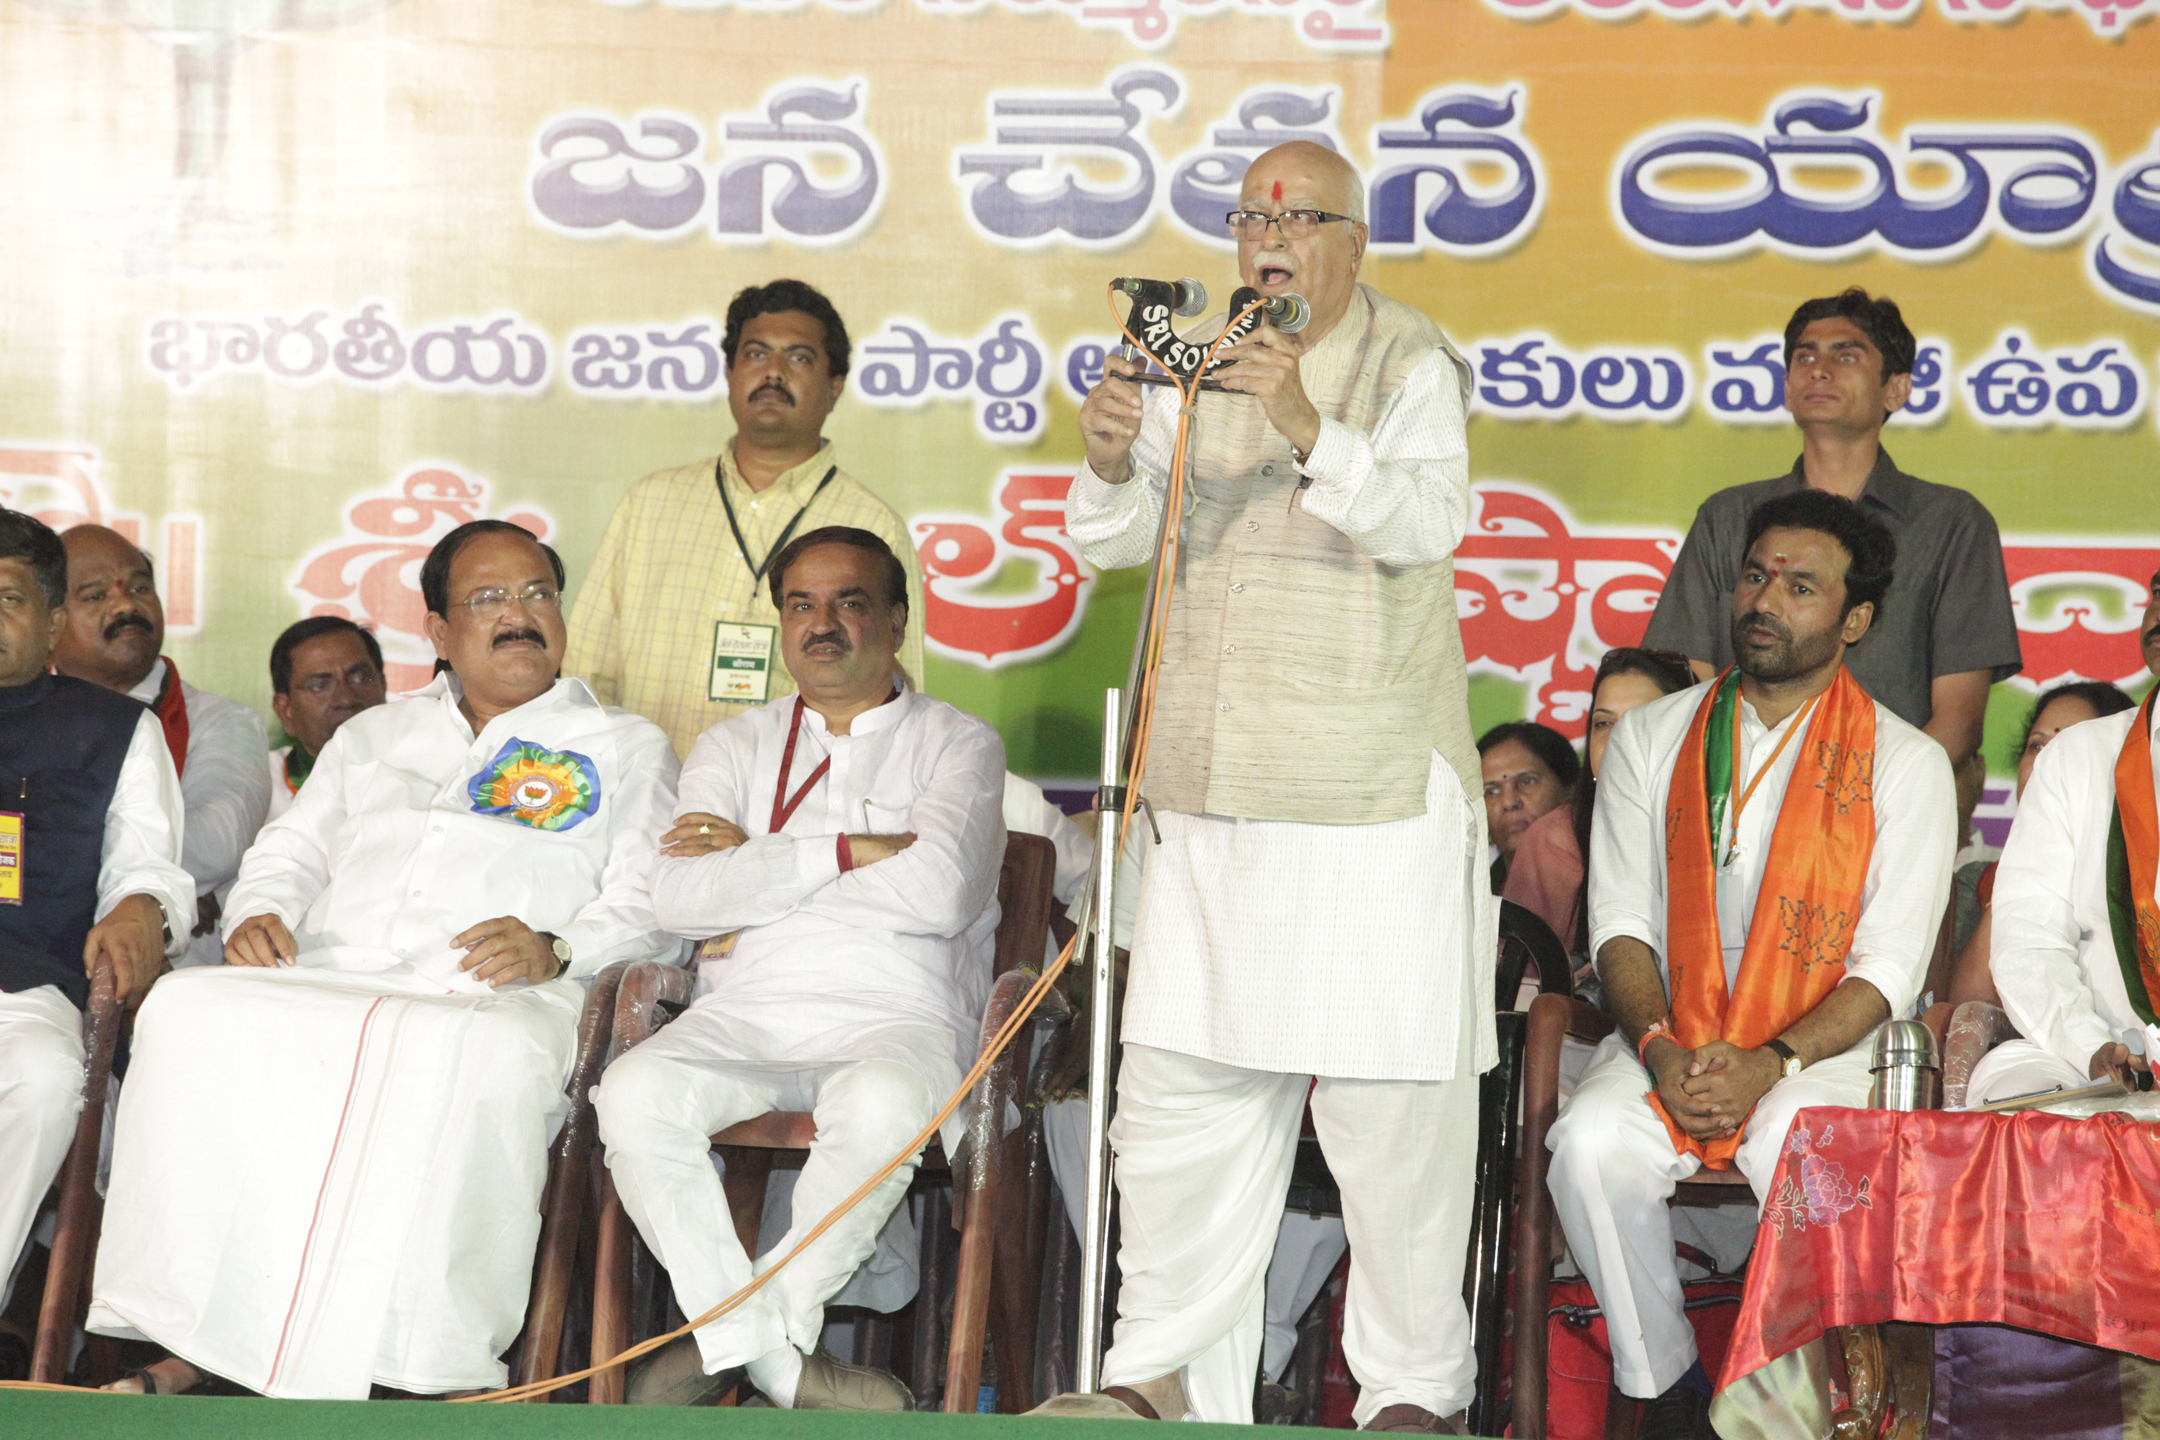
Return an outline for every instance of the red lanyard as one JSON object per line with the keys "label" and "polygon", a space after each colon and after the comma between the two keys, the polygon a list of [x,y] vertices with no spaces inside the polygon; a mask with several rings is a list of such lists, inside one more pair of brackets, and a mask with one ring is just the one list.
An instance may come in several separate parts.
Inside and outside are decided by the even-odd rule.
{"label": "red lanyard", "polygon": [[805,706],[803,700],[798,697],[776,785],[769,834],[778,835],[809,793],[830,769],[832,758],[829,752],[791,799],[784,799],[792,770],[792,762],[801,728]]}

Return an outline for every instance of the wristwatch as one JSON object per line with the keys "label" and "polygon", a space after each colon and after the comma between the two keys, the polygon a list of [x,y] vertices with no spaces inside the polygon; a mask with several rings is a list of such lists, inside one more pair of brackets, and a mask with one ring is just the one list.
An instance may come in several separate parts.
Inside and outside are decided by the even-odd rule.
{"label": "wristwatch", "polygon": [[1765,1047],[1779,1057],[1782,1065],[1782,1078],[1791,1078],[1800,1074],[1804,1068],[1805,1062],[1792,1048],[1781,1039],[1774,1038],[1765,1042]]}
{"label": "wristwatch", "polygon": [[556,977],[560,977],[567,969],[572,960],[572,951],[569,942],[563,938],[550,932],[538,932],[542,938],[550,941],[550,949],[559,963]]}

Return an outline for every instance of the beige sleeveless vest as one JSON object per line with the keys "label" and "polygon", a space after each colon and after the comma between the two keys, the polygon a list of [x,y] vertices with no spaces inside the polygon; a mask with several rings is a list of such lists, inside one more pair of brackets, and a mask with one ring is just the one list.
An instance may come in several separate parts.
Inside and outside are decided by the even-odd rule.
{"label": "beige sleeveless vest", "polygon": [[[1170,811],[1325,824],[1365,824],[1424,815],[1431,754],[1435,748],[1461,779],[1466,798],[1479,795],[1481,774],[1468,719],[1465,666],[1455,607],[1452,560],[1404,569],[1371,560],[1335,527],[1304,514],[1292,447],[1268,424],[1258,399],[1206,391],[1197,403],[1201,429],[1191,452],[1183,535],[1144,789],[1151,803]],[[1301,359],[1301,381],[1320,414],[1368,435],[1414,368],[1438,347],[1455,356],[1467,403],[1469,368],[1428,317],[1361,284],[1344,319]]]}

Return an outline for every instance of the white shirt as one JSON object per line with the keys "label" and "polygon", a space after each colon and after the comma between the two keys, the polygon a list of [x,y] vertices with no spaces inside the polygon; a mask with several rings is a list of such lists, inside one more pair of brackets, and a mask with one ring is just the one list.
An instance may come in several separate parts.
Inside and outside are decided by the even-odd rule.
{"label": "white shirt", "polygon": [[[1847,978],[1865,979],[1884,996],[1893,1017],[1907,1012],[1920,994],[1947,899],[1957,838],[1955,793],[1948,758],[1940,745],[1877,703],[1872,797],[1876,834],[1846,966]],[[1665,812],[1671,781],[1697,708],[1712,681],[1644,705],[1622,717],[1612,733],[1599,778],[1590,867],[1592,953],[1619,935],[1635,938],[1655,950],[1661,976],[1665,974]],[[1721,860],[1735,838],[1739,854],[1717,872],[1718,919],[1728,987],[1734,985],[1757,905],[1760,881],[1787,784],[1806,738],[1797,735],[1780,756],[1743,812],[1734,817],[1731,804],[1716,853]],[[1742,697],[1740,754],[1735,757],[1733,805],[1798,717],[1798,710],[1776,727],[1765,727]]]}
{"label": "white shirt", "polygon": [[[1431,565],[1452,556],[1468,525],[1470,505],[1462,393],[1456,362],[1447,351],[1436,350],[1417,365],[1368,435],[1333,419],[1322,418],[1320,436],[1299,472],[1313,480],[1300,502],[1305,513],[1337,529],[1372,559],[1395,566]],[[1162,511],[1179,403],[1173,391],[1151,386],[1144,392],[1142,426],[1131,452],[1132,480],[1115,486],[1104,483],[1085,462],[1068,497],[1066,529],[1090,563],[1107,570],[1150,563]]]}
{"label": "white shirt", "polygon": [[267,765],[271,783],[268,819],[275,820],[289,810],[296,792],[289,786],[286,761],[294,747],[290,744],[268,752]]}
{"label": "white shirt", "polygon": [[1002,812],[1007,831],[1043,836],[1053,842],[1056,854],[1053,896],[1060,903],[1072,903],[1092,867],[1094,856],[1093,839],[1046,797],[1039,785],[1007,772],[1004,777]]}
{"label": "white shirt", "polygon": [[[181,687],[189,723],[186,763],[179,782],[187,814],[183,866],[194,877],[198,896],[227,885],[237,875],[242,858],[267,816],[272,795],[262,759],[268,747],[266,727],[253,707],[197,688],[182,678]],[[168,668],[161,657],[141,684],[128,694],[154,707]]]}
{"label": "white shirt", "polygon": [[[1996,874],[1992,905],[1991,971],[2005,1011],[2020,1033],[2083,1071],[2099,1046],[2145,1031],[2145,1024],[2132,1008],[2114,948],[2106,894],[2106,854],[2115,795],[2114,766],[2139,712],[2134,710],[2083,722],[2060,733],[2042,752],[2021,798]],[[2160,775],[2160,741],[2154,741],[2156,775]]]}
{"label": "white shirt", "polygon": [[165,949],[170,956],[183,950],[196,917],[194,883],[181,865],[185,823],[181,787],[156,716],[147,712],[139,718],[118,775],[102,834],[96,917],[102,921],[122,899],[139,892],[157,901],[173,938]]}
{"label": "white shirt", "polygon": [[[643,718],[599,704],[581,680],[559,680],[543,695],[489,722],[476,737],[457,705],[461,691],[446,673],[423,689],[357,715],[336,731],[288,812],[265,827],[246,859],[225,910],[225,934],[254,914],[275,914],[293,931],[302,965],[371,973],[404,966],[456,993],[483,994],[490,988],[457,970],[464,953],[451,939],[480,921],[509,915],[570,942],[572,977],[585,976],[617,960],[669,957],[681,950],[655,920],[647,885],[659,836],[672,820],[677,764],[665,733]],[[598,797],[580,819],[552,830],[480,810],[472,782],[494,771],[515,740],[553,755],[557,774],[583,770]]]}
{"label": "white shirt", "polygon": [[[811,1065],[878,1054],[880,1027],[897,1023],[896,1058],[907,1058],[915,1036],[935,1029],[962,1070],[976,1057],[998,916],[996,889],[1006,838],[1002,817],[1004,748],[994,728],[942,702],[905,690],[891,702],[852,718],[849,735],[831,736],[820,713],[805,705],[787,785],[791,799],[829,755],[832,765],[776,833],[771,824],[782,759],[799,701],[791,695],[712,726],[697,739],[683,768],[678,813],[704,812],[732,820],[752,838],[713,856],[660,859],[653,877],[653,904],[664,927],[692,940],[741,931],[728,957],[702,966],[700,1006],[724,1011],[757,1051],[737,1058]],[[903,834],[917,839],[897,855],[841,873],[836,842],[840,834]]]}

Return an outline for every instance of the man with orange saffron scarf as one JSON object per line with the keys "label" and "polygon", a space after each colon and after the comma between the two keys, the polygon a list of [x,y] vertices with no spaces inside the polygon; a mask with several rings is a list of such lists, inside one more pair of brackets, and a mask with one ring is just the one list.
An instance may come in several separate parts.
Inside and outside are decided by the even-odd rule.
{"label": "man with orange saffron scarf", "polygon": [[1608,742],[1592,841],[1591,945],[1619,1032],[1602,1043],[1550,1134],[1552,1191],[1567,1238],[1608,1319],[1614,1379],[1625,1394],[1650,1400],[1639,1435],[1660,1440],[1715,1436],[1706,1416],[1710,1391],[1686,1317],[1666,1199],[1700,1168],[1739,1168],[1762,1197],[1794,1113],[1805,1106],[1866,1104],[1871,1034],[1917,998],[1947,896],[1957,834],[1953,778],[1943,749],[1863,692],[1843,665],[1846,648],[1861,641],[1891,580],[1896,544],[1881,524],[1841,496],[1805,490],[1767,502],[1751,515],[1732,613],[1734,670],[1626,715]]}
{"label": "man with orange saffron scarf", "polygon": [[[2155,882],[2160,863],[2160,822],[2156,822],[2154,692],[2136,709],[2065,729],[2041,754],[2025,790],[1996,878],[1991,968],[2004,1008],[2024,1038],[2004,1042],[1975,1065],[1967,1096],[1974,1105],[2049,1088],[2078,1086],[2111,1073],[2146,1072],[2160,1041],[2160,904]],[[2154,574],[2140,628],[2143,659],[2160,675],[2160,573]]]}

